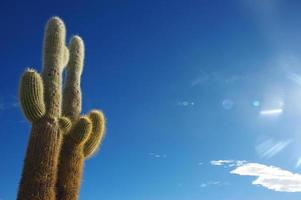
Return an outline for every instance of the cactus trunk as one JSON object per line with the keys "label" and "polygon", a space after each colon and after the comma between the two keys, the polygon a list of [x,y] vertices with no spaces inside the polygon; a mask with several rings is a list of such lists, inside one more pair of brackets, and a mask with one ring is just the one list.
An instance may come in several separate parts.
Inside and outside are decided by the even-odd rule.
{"label": "cactus trunk", "polygon": [[79,190],[83,171],[84,156],[82,152],[82,145],[75,145],[71,138],[69,138],[65,140],[64,144],[64,148],[62,148],[60,156],[64,159],[59,164],[58,178],[57,185],[57,199],[60,200],[74,200],[78,199],[79,194]]}
{"label": "cactus trunk", "polygon": [[33,123],[31,133],[24,163],[24,167],[20,184],[17,200],[55,200],[55,193],[54,186],[56,182],[56,174],[60,149],[62,137],[58,130],[56,122],[49,123],[49,120],[42,119],[38,121]]}

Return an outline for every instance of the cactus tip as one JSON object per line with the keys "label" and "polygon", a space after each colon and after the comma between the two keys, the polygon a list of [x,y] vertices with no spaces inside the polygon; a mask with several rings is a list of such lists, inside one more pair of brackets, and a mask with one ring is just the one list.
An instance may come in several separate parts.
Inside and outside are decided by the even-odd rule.
{"label": "cactus tip", "polygon": [[29,67],[25,69],[25,72],[28,73],[37,73],[37,71],[33,68]]}
{"label": "cactus tip", "polygon": [[47,23],[46,26],[46,30],[47,30],[46,32],[52,33],[56,32],[57,33],[61,33],[65,34],[66,32],[65,24],[64,24],[63,20],[56,16],[51,18],[50,18]]}
{"label": "cactus tip", "polygon": [[49,25],[53,24],[54,26],[54,24],[59,25],[64,25],[64,24],[63,20],[59,17],[58,16],[54,16],[52,17],[48,20],[47,25]]}
{"label": "cactus tip", "polygon": [[105,122],[106,120],[104,115],[102,111],[98,110],[94,109],[96,110],[92,110],[89,114],[89,116],[93,121],[93,119],[97,119],[97,121]]}
{"label": "cactus tip", "polygon": [[70,41],[70,48],[75,49],[78,51],[79,49],[83,54],[84,50],[84,44],[83,40],[80,36],[76,35],[72,36],[72,37]]}

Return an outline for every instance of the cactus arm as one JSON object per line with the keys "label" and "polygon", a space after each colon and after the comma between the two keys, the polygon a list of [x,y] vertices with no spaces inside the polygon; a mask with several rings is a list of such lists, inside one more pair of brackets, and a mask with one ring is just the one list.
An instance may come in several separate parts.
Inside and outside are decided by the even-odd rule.
{"label": "cactus arm", "polygon": [[64,56],[66,52],[65,45],[66,30],[63,21],[57,17],[53,17],[52,19],[47,22],[44,39],[43,64],[43,71],[42,76],[44,83],[44,96],[46,108],[46,117],[59,117],[61,113],[61,93],[62,73],[64,65]]}
{"label": "cactus arm", "polygon": [[71,40],[69,45],[70,57],[67,67],[66,66],[67,75],[63,91],[63,104],[62,109],[63,111],[63,115],[68,116],[71,120],[75,121],[79,118],[82,107],[82,97],[80,85],[80,80],[83,68],[84,56],[84,44],[82,40],[79,36],[74,36]]}
{"label": "cactus arm", "polygon": [[21,107],[24,114],[29,121],[32,122],[36,121],[43,117],[45,113],[44,95],[43,88],[43,82],[40,76],[36,71],[32,69],[27,69],[29,70],[26,70],[21,79],[20,87],[19,91],[19,95]]}
{"label": "cactus arm", "polygon": [[84,154],[86,158],[90,157],[97,152],[97,150],[101,144],[105,134],[105,118],[102,112],[100,111],[94,110],[89,113],[89,118],[91,119],[92,123],[92,130],[91,134],[89,138],[86,142],[84,146]]}
{"label": "cactus arm", "polygon": [[92,124],[91,120],[87,117],[81,117],[77,122],[74,127],[71,131],[70,136],[74,142],[75,145],[79,145],[84,144],[89,137],[92,129]]}
{"label": "cactus arm", "polygon": [[61,130],[63,134],[67,134],[71,128],[72,127],[72,123],[69,118],[65,117],[60,117],[58,122],[59,124],[60,130]]}

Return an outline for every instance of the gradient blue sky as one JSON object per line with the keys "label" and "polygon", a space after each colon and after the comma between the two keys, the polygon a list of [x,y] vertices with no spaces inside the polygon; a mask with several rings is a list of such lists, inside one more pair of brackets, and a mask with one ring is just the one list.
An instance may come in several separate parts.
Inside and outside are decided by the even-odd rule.
{"label": "gradient blue sky", "polygon": [[[301,0],[147,0],[57,1],[14,1],[2,0],[0,4],[1,40],[0,48],[1,62],[0,97],[0,159],[0,200],[15,199],[29,132],[29,124],[24,118],[18,106],[18,84],[20,76],[26,67],[33,67],[41,71],[41,53],[44,25],[49,17],[56,15],[61,17],[66,23],[69,39],[72,34],[82,35],[86,45],[86,57],[82,84],[84,113],[93,108],[102,108],[108,119],[107,135],[99,154],[86,162],[80,197],[86,200],[200,200],[281,200],[285,199],[296,200],[301,198],[301,162],[298,163],[301,153]],[[278,108],[279,114],[266,114],[262,111]]]}

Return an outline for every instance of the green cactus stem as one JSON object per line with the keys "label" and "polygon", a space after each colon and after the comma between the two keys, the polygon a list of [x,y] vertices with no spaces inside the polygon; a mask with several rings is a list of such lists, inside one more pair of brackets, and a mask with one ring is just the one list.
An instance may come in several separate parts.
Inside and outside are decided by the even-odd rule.
{"label": "green cactus stem", "polygon": [[69,47],[70,51],[70,58],[66,68],[67,74],[63,92],[63,106],[62,108],[64,115],[69,117],[72,121],[76,121],[79,118],[82,107],[82,97],[80,85],[80,80],[83,68],[84,56],[84,44],[82,40],[79,36],[75,36],[71,39]]}
{"label": "green cactus stem", "polygon": [[90,135],[92,128],[92,124],[91,120],[87,117],[81,117],[77,122],[74,127],[70,134],[69,135],[71,140],[73,140],[73,145],[78,145],[78,146],[82,145],[86,142]]}
{"label": "green cactus stem", "polygon": [[46,28],[44,40],[43,65],[43,71],[42,75],[44,82],[45,100],[46,108],[46,117],[56,117],[60,116],[61,112],[61,101],[62,97],[61,93],[62,83],[62,73],[66,57],[65,38],[66,32],[64,23],[58,18],[56,17],[50,20]]}
{"label": "green cactus stem", "polygon": [[23,75],[21,79],[20,89],[19,90],[19,94],[21,106],[22,109],[24,114],[29,121],[32,122],[36,121],[44,116],[45,112],[44,95],[43,83],[42,79],[38,73],[34,70],[32,69],[28,69]]}
{"label": "green cactus stem", "polygon": [[104,137],[105,129],[105,118],[102,112],[97,110],[93,110],[89,115],[90,120],[91,119],[93,125],[92,130],[92,132],[89,138],[85,144],[84,147],[84,155],[86,158],[90,157],[96,153],[98,148],[99,148],[102,141]]}
{"label": "green cactus stem", "polygon": [[59,124],[59,126],[61,130],[64,134],[68,133],[72,126],[72,123],[69,118],[65,117],[60,117],[58,122]]}

